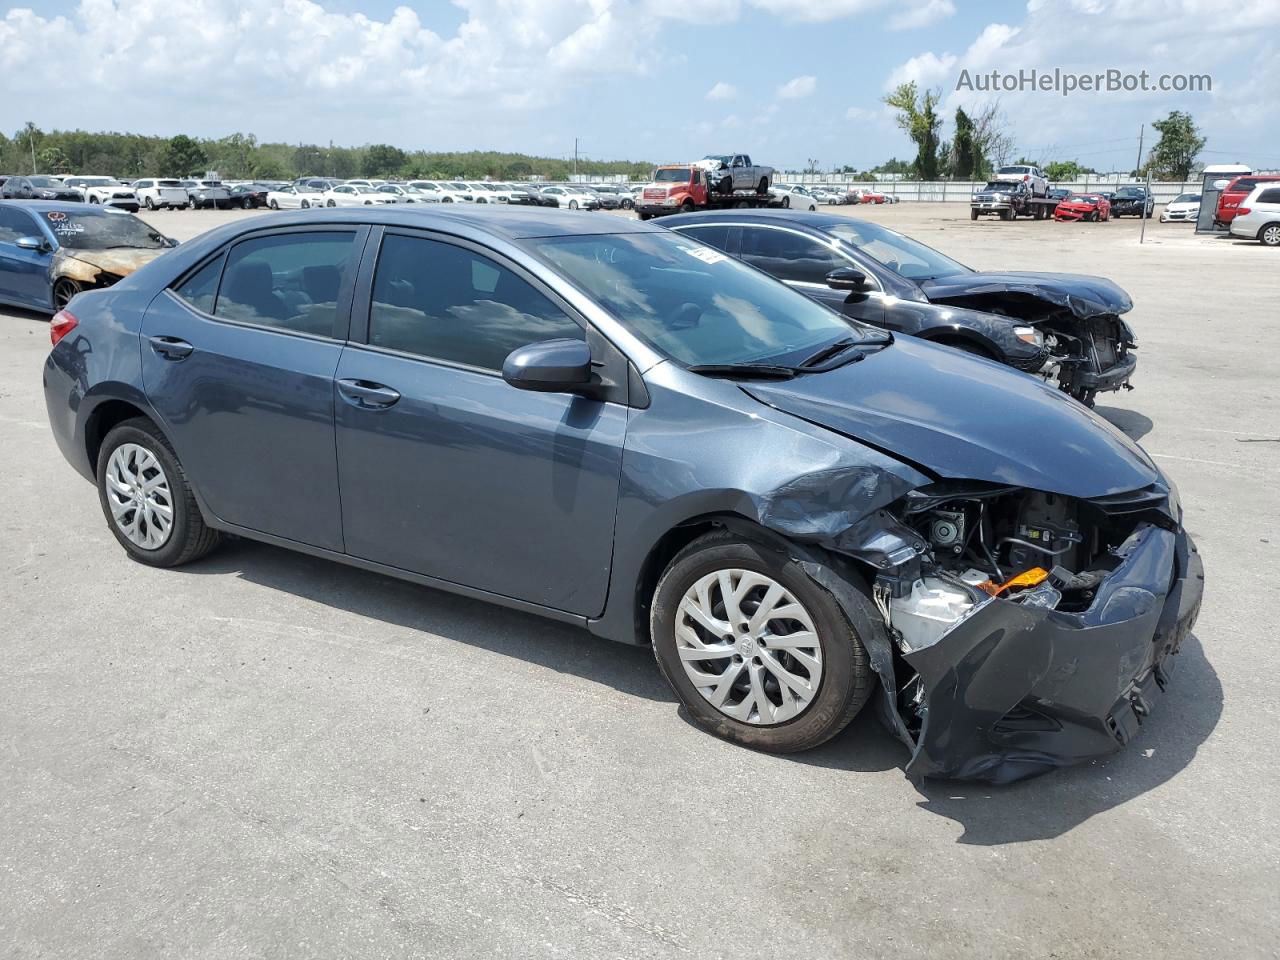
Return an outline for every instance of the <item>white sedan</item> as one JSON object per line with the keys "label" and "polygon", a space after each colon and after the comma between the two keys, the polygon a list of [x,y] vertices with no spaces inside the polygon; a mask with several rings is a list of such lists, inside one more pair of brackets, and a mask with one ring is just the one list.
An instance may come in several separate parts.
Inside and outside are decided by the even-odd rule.
{"label": "white sedan", "polygon": [[123,208],[131,212],[138,212],[139,202],[132,188],[128,187],[111,177],[101,176],[67,177],[64,182],[67,186],[76,189],[81,195],[85,202]]}
{"label": "white sedan", "polygon": [[440,202],[445,203],[464,202],[463,197],[455,191],[439,182],[423,180],[410,181],[408,186],[422,191],[430,197],[433,197]]}
{"label": "white sedan", "polygon": [[817,212],[817,202],[813,196],[805,187],[798,185],[778,184],[774,183],[770,189],[780,204],[785,208],[796,210]]}
{"label": "white sedan", "polygon": [[1201,195],[1196,193],[1186,193],[1178,196],[1166,205],[1160,217],[1160,222],[1178,222],[1197,221],[1201,204]]}
{"label": "white sedan", "polygon": [[345,183],[334,187],[323,194],[324,202],[327,207],[388,204],[397,202],[396,197],[390,194],[380,192],[372,187]]}
{"label": "white sedan", "polygon": [[325,198],[323,193],[304,186],[295,186],[289,185],[267,192],[267,206],[272,210],[285,209],[305,209],[325,206]]}

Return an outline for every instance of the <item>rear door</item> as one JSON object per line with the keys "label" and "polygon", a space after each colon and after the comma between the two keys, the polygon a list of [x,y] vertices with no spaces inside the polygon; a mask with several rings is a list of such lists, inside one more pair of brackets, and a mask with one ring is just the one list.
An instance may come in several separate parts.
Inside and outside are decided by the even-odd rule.
{"label": "rear door", "polygon": [[[337,442],[346,551],[355,556],[470,587],[580,615],[599,615],[605,603],[628,409],[623,403],[566,394],[528,392],[511,387],[499,375],[503,360],[515,348],[547,339],[588,337],[584,323],[555,295],[516,265],[485,248],[435,233],[387,230],[373,272],[367,258],[359,288],[372,291],[354,317],[352,342],[343,353],[337,375]],[[609,345],[589,339],[595,360],[611,365]]]}
{"label": "rear door", "polygon": [[334,437],[333,379],[348,327],[355,270],[368,230],[364,227],[308,226],[264,232],[240,239],[186,275],[152,302],[144,319],[141,347],[145,389],[194,485],[214,514],[221,520],[256,531],[335,551],[343,550]]}

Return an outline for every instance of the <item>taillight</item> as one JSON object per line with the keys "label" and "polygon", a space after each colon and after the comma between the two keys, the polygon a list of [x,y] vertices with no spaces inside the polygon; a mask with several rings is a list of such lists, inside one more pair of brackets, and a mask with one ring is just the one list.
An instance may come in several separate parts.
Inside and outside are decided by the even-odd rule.
{"label": "taillight", "polygon": [[64,309],[55,314],[50,323],[50,330],[51,344],[55,346],[79,324],[77,318],[67,310]]}
{"label": "taillight", "polygon": [[1251,209],[1246,207],[1239,207],[1236,211],[1237,216],[1245,216],[1251,213]]}

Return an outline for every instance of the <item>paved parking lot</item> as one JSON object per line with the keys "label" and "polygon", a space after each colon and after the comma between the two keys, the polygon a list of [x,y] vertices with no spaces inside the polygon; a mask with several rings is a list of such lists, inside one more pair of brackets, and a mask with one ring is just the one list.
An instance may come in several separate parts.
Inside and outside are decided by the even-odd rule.
{"label": "paved parking lot", "polygon": [[[45,318],[0,309],[0,616],[0,955],[18,957],[591,957],[1112,957],[1275,956],[1280,904],[1280,774],[1276,583],[1280,581],[1280,258],[1256,245],[1192,238],[1189,226],[1151,224],[1140,248],[1137,220],[1098,224],[970,222],[963,204],[847,209],[905,231],[974,266],[1107,274],[1132,293],[1141,354],[1135,392],[1102,397],[1099,411],[1142,442],[1176,481],[1209,575],[1203,613],[1177,664],[1172,692],[1129,750],[1109,760],[1004,788],[904,779],[905,751],[866,714],[819,751],[791,758],[761,755],[711,739],[683,720],[647,652],[610,645],[563,626],[258,544],[233,541],[204,562],[173,572],[130,563],[107,530],[93,489],[60,458],[46,426],[39,371],[48,346]],[[242,213],[206,211],[149,215],[179,240]]]}

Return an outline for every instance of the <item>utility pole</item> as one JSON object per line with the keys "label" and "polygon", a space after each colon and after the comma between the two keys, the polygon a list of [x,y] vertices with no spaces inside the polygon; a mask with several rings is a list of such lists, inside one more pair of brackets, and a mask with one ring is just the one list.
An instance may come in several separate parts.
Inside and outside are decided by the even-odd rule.
{"label": "utility pole", "polygon": [[1141,171],[1142,167],[1142,157],[1143,139],[1145,131],[1145,124],[1140,127],[1140,132],[1138,148],[1138,158],[1135,167],[1135,171]]}
{"label": "utility pole", "polygon": [[575,137],[574,144],[574,161],[573,172],[575,181],[577,180],[578,170],[579,137]]}

